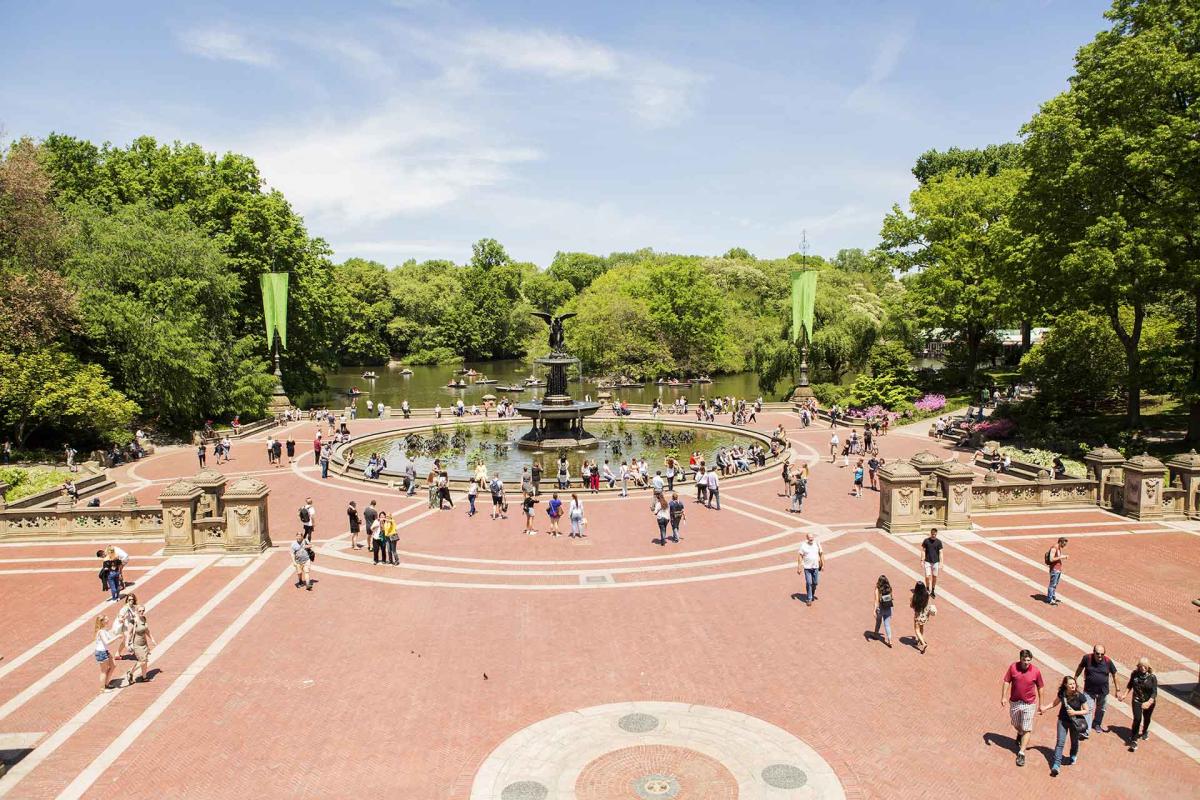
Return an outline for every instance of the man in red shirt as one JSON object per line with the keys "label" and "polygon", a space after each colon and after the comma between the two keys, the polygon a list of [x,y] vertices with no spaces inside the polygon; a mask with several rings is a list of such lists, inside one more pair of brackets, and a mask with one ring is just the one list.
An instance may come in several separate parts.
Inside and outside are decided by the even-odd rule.
{"label": "man in red shirt", "polygon": [[313,443],[315,462],[319,464],[322,448],[322,435],[319,429],[317,431]]}
{"label": "man in red shirt", "polygon": [[1010,720],[1017,734],[1017,746],[1016,765],[1020,767],[1025,765],[1025,749],[1032,732],[1035,712],[1041,715],[1043,679],[1039,669],[1032,664],[1033,658],[1031,651],[1023,648],[1019,655],[1019,661],[1010,665],[1004,676],[1002,686],[1001,705],[1009,708]]}

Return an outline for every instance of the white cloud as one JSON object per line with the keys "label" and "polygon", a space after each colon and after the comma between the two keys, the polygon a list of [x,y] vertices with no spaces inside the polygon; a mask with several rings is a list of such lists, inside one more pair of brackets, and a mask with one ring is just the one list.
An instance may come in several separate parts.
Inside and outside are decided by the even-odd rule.
{"label": "white cloud", "polygon": [[882,87],[895,71],[905,50],[912,39],[912,31],[910,26],[891,32],[884,37],[873,59],[866,79],[852,90],[846,98],[846,105],[853,110],[868,112],[889,112],[893,106]]}
{"label": "white cloud", "polygon": [[552,79],[605,81],[624,87],[635,115],[646,124],[656,127],[674,124],[689,114],[704,78],[688,70],[631,54],[580,37],[542,31],[515,31],[490,28],[476,31],[465,36],[456,49],[460,58],[508,70],[531,73]]}
{"label": "white cloud", "polygon": [[256,160],[266,181],[286,194],[302,213],[318,215],[326,223],[346,224],[375,221],[444,206],[481,187],[492,186],[510,178],[510,165],[537,159],[540,153],[530,148],[505,146],[494,142],[445,111],[413,101],[396,101],[381,111],[356,121],[323,122],[298,131],[294,129],[264,131],[242,147]]}
{"label": "white cloud", "polygon": [[531,72],[552,77],[574,78],[614,77],[619,72],[618,55],[608,47],[577,37],[538,31],[522,32],[493,29],[482,29],[466,35],[461,44],[461,51],[468,57],[486,61],[506,69]]}
{"label": "white cloud", "polygon": [[226,26],[210,26],[182,32],[179,37],[185,49],[197,55],[216,60],[228,60],[258,66],[272,66],[275,62],[275,56],[265,47],[252,44],[243,34]]}

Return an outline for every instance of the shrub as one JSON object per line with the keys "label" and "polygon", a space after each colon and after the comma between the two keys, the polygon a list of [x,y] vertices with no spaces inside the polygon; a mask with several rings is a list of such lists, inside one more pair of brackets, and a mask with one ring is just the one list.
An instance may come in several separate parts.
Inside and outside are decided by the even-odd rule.
{"label": "shrub", "polygon": [[914,403],[914,408],[918,411],[928,413],[935,413],[940,411],[946,407],[947,402],[945,396],[941,394],[926,394]]}
{"label": "shrub", "polygon": [[64,471],[52,470],[30,470],[12,467],[0,469],[0,483],[7,483],[9,487],[5,494],[6,501],[10,502],[60,486],[70,478],[70,474]]}

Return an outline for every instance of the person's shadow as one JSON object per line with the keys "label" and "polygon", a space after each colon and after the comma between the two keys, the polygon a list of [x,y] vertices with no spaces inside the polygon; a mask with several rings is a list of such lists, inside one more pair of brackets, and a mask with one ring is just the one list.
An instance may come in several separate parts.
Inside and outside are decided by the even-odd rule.
{"label": "person's shadow", "polygon": [[1017,744],[1016,740],[1010,736],[993,732],[984,733],[982,738],[985,745],[999,747],[1003,749],[1015,752]]}

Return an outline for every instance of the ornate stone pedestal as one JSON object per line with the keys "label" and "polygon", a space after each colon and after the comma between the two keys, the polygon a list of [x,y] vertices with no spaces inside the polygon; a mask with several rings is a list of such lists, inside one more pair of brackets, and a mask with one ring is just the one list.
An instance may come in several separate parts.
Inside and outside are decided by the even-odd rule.
{"label": "ornate stone pedestal", "polygon": [[1163,518],[1163,500],[1164,478],[1166,471],[1165,465],[1156,458],[1144,453],[1125,462],[1123,466],[1125,479],[1124,486],[1124,514],[1138,520],[1156,520]]}
{"label": "ornate stone pedestal", "polygon": [[891,533],[902,533],[915,532],[922,529],[922,521],[920,507],[922,476],[913,465],[906,461],[897,460],[887,464],[879,471],[878,476],[880,488],[880,508],[876,526]]}

